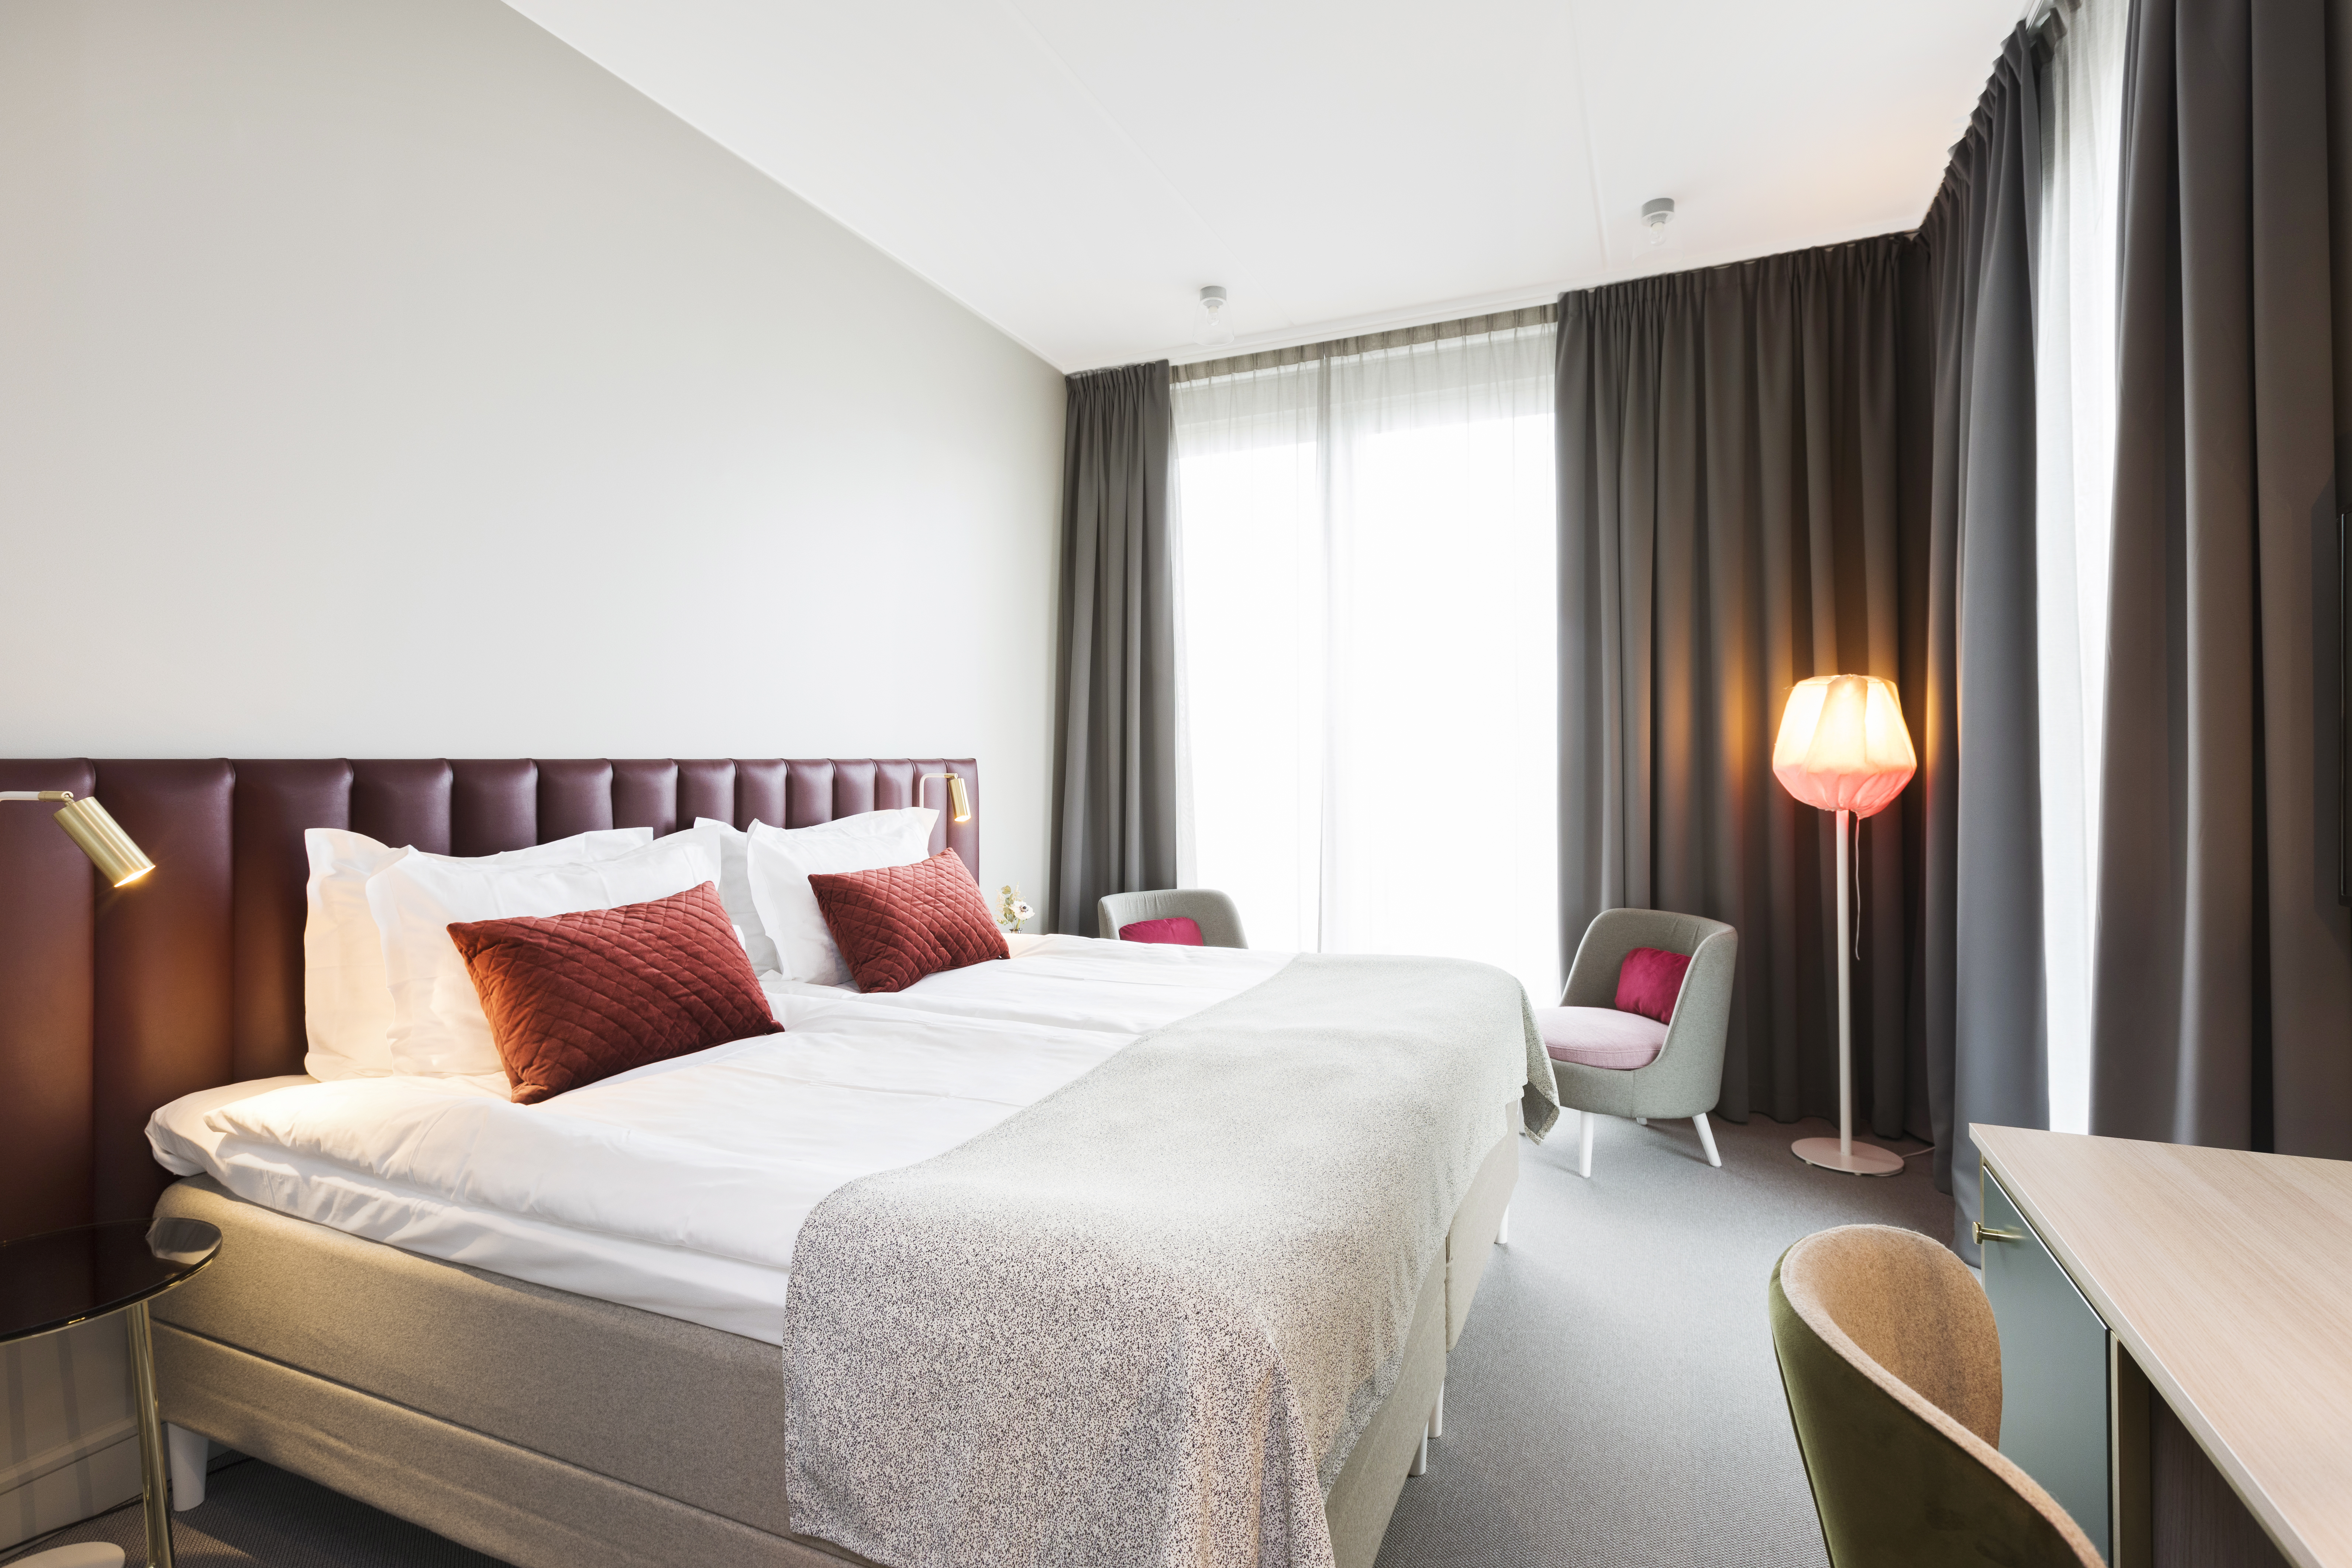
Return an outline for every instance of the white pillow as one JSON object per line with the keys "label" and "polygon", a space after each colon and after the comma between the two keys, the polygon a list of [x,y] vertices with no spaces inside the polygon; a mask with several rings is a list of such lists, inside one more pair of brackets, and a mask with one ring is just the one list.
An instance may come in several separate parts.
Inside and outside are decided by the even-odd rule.
{"label": "white pillow", "polygon": [[[719,819],[698,817],[688,831],[706,840],[719,864],[719,892],[724,908],[756,973],[780,973],[782,966],[775,943],[760,918],[750,887],[747,860],[750,834]],[[775,831],[754,820],[751,832]]]}
{"label": "white pillow", "polygon": [[748,867],[751,895],[763,926],[778,951],[781,973],[789,979],[835,986],[851,982],[807,879],[812,873],[838,873],[913,864],[926,858],[938,811],[922,806],[858,814],[806,828],[785,830],[756,825],[750,834]]}
{"label": "white pillow", "polygon": [[454,864],[559,864],[605,859],[651,844],[650,827],[593,831],[551,843],[467,859],[386,846],[367,836],[346,830],[314,828],[304,831],[310,874],[306,888],[308,911],[304,933],[306,1033],[309,1047],[304,1068],[313,1078],[326,1080],[394,1073],[389,1037],[393,1014],[380,935],[366,903],[365,879],[392,862],[413,854]]}
{"label": "white pillow", "polygon": [[545,916],[639,903],[673,895],[718,879],[720,870],[704,837],[676,834],[645,847],[611,859],[551,866],[490,866],[411,856],[391,862],[372,876],[365,886],[368,906],[382,934],[384,969],[392,1000],[391,1049],[395,1069],[401,1073],[447,1076],[500,1072],[504,1069],[469,973],[446,929],[450,923],[520,916]]}

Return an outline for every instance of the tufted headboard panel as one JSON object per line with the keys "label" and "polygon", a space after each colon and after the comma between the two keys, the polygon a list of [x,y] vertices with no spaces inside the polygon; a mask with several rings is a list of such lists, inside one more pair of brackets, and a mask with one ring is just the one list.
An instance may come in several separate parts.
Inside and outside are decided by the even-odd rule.
{"label": "tufted headboard panel", "polygon": [[[659,837],[705,816],[797,827],[868,810],[910,805],[919,774],[950,771],[964,778],[976,819],[940,826],[932,840],[978,868],[977,764],[965,760],[425,760],[121,761],[0,759],[0,790],[63,789],[97,797],[158,865],[155,873],[122,889],[107,889],[41,805],[0,804],[0,1238],[147,1212],[168,1178],[148,1152],[143,1127],[153,1108],[205,1087],[303,1070],[304,828],[348,827],[388,843],[464,856],[494,853],[604,827],[650,826]],[[945,785],[933,783],[922,803],[945,808]]]}

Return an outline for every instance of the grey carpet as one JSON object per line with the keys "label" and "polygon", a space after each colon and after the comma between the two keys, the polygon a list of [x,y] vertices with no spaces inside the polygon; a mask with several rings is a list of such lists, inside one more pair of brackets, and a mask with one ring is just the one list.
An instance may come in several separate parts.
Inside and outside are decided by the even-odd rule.
{"label": "grey carpet", "polygon": [[1756,1568],[1823,1568],[1827,1561],[1773,1359],[1765,1307],[1769,1274],[1780,1251],[1804,1235],[1842,1223],[1901,1225],[1948,1240],[1953,1209],[1918,1158],[1894,1178],[1857,1178],[1806,1167],[1788,1152],[1794,1137],[1829,1131],[1821,1123],[1715,1125],[1724,1169],[1706,1166],[1691,1123],[1601,1122],[1591,1181],[1575,1175],[1575,1141],[1566,1119],[1549,1144],[1525,1148],[1507,1246],[1492,1259],[1448,1371],[1444,1430],[1426,1475],[1407,1480],[1378,1568],[1636,1568],[1720,1564]]}
{"label": "grey carpet", "polygon": [[[1448,1373],[1444,1429],[1427,1475],[1407,1480],[1378,1568],[1674,1568],[1718,1563],[1750,1568],[1824,1568],[1826,1561],[1773,1362],[1764,1308],[1766,1279],[1780,1251],[1811,1230],[1864,1221],[1902,1225],[1947,1239],[1952,1207],[1916,1160],[1898,1177],[1878,1180],[1833,1175],[1796,1163],[1787,1144],[1822,1125],[1717,1124],[1724,1170],[1705,1164],[1691,1124],[1601,1123],[1591,1182],[1574,1175],[1574,1142],[1564,1131],[1543,1148],[1526,1146],[1509,1244],[1493,1258]],[[174,1551],[186,1568],[498,1568],[492,1560],[257,1460],[215,1471],[205,1505],[175,1518]],[[143,1562],[142,1521],[135,1503],[33,1544],[109,1540]]]}

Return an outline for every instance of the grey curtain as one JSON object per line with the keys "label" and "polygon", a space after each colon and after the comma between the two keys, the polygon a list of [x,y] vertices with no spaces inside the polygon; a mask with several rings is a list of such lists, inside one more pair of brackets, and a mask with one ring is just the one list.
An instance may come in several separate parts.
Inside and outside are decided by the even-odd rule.
{"label": "grey curtain", "polygon": [[2032,268],[2041,163],[2031,40],[2021,28],[2010,40],[1921,232],[1562,296],[1559,374],[1562,935],[1570,951],[1595,912],[1617,905],[1678,910],[1738,926],[1741,950],[1720,1115],[1836,1116],[1833,818],[1795,804],[1770,776],[1769,750],[1789,687],[1815,673],[1867,673],[1897,682],[1922,767],[1910,789],[1861,829],[1861,957],[1853,971],[1857,1131],[1933,1138],[1936,1181],[1960,1197],[1957,1241],[1965,1247],[1978,1194],[1968,1120],[2046,1126],[2035,639]]}
{"label": "grey curtain", "polygon": [[[1789,688],[1813,673],[1864,672],[1896,680],[1914,702],[1927,575],[1918,479],[1905,484],[1904,371],[1899,316],[1911,241],[1891,237],[1562,295],[1556,395],[1559,501],[1561,886],[1567,953],[1601,909],[1633,906],[1701,914],[1738,927],[1741,950],[1718,1113],[1734,1120],[1836,1115],[1834,819],[1793,802],[1769,773],[1770,749]],[[1892,1138],[1927,1121],[1905,1015],[1916,871],[1906,841],[1918,802],[1913,792],[1863,826],[1862,961],[1855,972],[1856,1126]]]}
{"label": "grey curtain", "polygon": [[1097,899],[1108,893],[1174,887],[1178,875],[1176,602],[1170,472],[1172,426],[1166,362],[1071,374],[1067,393],[1057,697],[1056,776],[1048,920],[1054,931],[1094,935]]}
{"label": "grey curtain", "polygon": [[2101,1134],[2352,1158],[2352,973],[2345,913],[2335,900],[2335,563],[2325,17],[2317,0],[2136,0],[2126,68],[2120,242],[2116,483],[2094,1005],[2092,1129]]}
{"label": "grey curtain", "polygon": [[1979,1217],[1979,1157],[1966,1132],[1971,1122],[2047,1128],[2049,1118],[2041,837],[2035,509],[2036,471],[2033,286],[2042,159],[2032,38],[2021,26],[2011,34],[1920,232],[1933,325],[1934,388],[1926,689],[1910,705],[1923,717],[1922,774],[1913,786],[1925,808],[1924,895],[1915,1005],[1925,1055],[1938,1182],[1955,1194],[1956,1247],[1974,1260],[1971,1222]]}

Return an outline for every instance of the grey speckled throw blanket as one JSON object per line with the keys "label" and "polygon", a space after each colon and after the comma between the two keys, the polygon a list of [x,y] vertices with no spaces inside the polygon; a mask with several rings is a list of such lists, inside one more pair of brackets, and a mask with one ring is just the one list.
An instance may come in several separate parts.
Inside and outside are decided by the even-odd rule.
{"label": "grey speckled throw blanket", "polygon": [[1059,1568],[1327,1568],[1333,1559],[1322,1499],[1395,1377],[1420,1288],[1514,1096],[1538,1137],[1558,1116],[1551,1076],[1521,986],[1502,971],[1463,961],[1302,955],[1255,988],[1138,1040],[1087,1075],[945,1156],[850,1183],[818,1205],[797,1237],[784,1319],[791,1525],[895,1568],[1053,1564]]}

